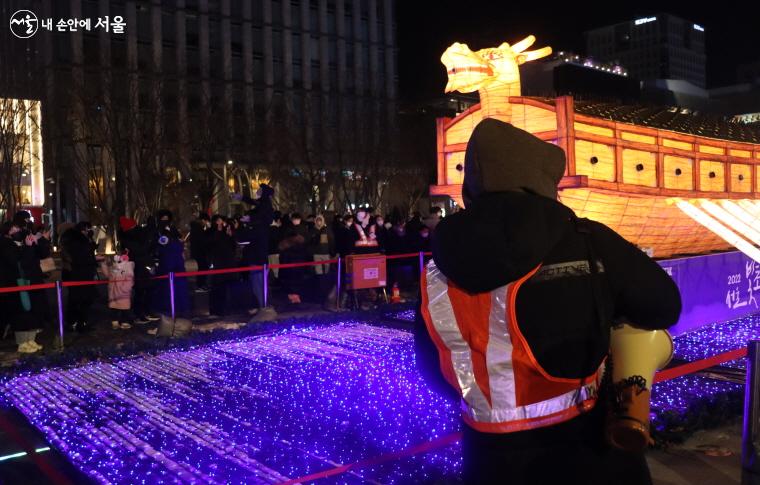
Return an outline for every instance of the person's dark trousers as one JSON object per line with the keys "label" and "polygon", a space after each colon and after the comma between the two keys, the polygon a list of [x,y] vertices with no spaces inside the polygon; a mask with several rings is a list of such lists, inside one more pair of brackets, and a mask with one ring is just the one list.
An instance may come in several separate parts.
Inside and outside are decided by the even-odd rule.
{"label": "person's dark trousers", "polygon": [[116,321],[120,323],[132,323],[132,319],[130,314],[130,310],[113,309],[113,307],[110,311],[112,321]]}
{"label": "person's dark trousers", "polygon": [[250,281],[253,294],[256,301],[257,308],[264,308],[264,271],[262,270],[250,271]]}
{"label": "person's dark trousers", "polygon": [[93,297],[94,287],[84,286],[80,287],[69,287],[69,296],[67,305],[66,318],[68,324],[73,325],[74,323],[85,324],[89,324],[89,311],[93,301]]}
{"label": "person's dark trousers", "polygon": [[135,280],[134,291],[133,310],[138,319],[146,316],[151,313],[151,307],[154,285],[152,281],[145,281]]}
{"label": "person's dark trousers", "polygon": [[135,261],[135,278],[134,283],[132,309],[135,317],[139,320],[151,314],[151,307],[153,296],[154,286],[154,282],[151,278],[153,277],[148,269],[150,263]]}
{"label": "person's dark trousers", "polygon": [[211,278],[211,288],[209,294],[209,313],[212,315],[222,316],[228,313],[228,297],[230,286],[230,280],[222,275],[222,277]]}
{"label": "person's dark trousers", "polygon": [[[202,254],[198,255],[195,255],[194,258],[196,261],[198,267],[198,271],[204,271],[209,269],[209,264],[208,260],[206,256]],[[206,288],[208,284],[208,275],[198,275],[196,278],[196,288]]]}
{"label": "person's dark trousers", "polygon": [[582,483],[586,485],[651,485],[651,477],[643,454],[631,454],[611,449],[603,441],[603,410],[599,409],[588,414],[557,425],[528,431],[504,434],[477,432],[465,425],[462,444],[463,454],[463,480],[468,484],[553,485],[559,483]]}

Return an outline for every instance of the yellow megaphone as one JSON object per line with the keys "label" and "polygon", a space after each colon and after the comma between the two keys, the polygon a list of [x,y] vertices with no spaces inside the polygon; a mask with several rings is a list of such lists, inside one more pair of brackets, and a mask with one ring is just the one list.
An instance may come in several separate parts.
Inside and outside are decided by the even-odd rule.
{"label": "yellow megaphone", "polygon": [[650,393],[656,371],[663,368],[670,362],[673,352],[673,343],[671,335],[665,330],[643,330],[625,324],[613,328],[611,333],[610,356],[612,364],[612,395],[611,412],[607,420],[606,437],[611,445],[626,451],[637,452],[643,451],[652,441],[649,431]]}

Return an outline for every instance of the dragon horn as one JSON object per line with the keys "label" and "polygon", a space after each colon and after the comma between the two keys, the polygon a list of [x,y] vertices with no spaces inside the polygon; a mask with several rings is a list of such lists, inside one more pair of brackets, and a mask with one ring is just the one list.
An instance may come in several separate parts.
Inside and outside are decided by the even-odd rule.
{"label": "dragon horn", "polygon": [[512,46],[512,50],[516,53],[520,53],[531,46],[536,40],[535,36],[530,35],[525,38]]}
{"label": "dragon horn", "polygon": [[550,55],[552,52],[552,48],[547,46],[533,51],[524,52],[518,56],[518,63],[521,64]]}

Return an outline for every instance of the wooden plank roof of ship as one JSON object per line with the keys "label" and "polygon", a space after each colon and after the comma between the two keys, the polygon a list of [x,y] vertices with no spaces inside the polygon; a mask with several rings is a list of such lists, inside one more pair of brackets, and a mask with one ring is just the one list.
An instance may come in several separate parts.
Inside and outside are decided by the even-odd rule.
{"label": "wooden plank roof of ship", "polygon": [[[755,143],[760,143],[760,123],[749,124],[735,121],[729,117],[715,114],[705,113],[675,106],[637,105],[631,105],[609,102],[598,102],[587,100],[575,99],[574,108],[576,113],[608,120],[662,129],[700,136],[740,142]],[[556,101],[552,98],[534,98],[553,106]]]}

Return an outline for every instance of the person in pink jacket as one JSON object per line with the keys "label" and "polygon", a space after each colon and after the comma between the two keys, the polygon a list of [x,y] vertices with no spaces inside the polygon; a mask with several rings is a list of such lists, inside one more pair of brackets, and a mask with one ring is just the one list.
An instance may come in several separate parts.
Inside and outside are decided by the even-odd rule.
{"label": "person in pink jacket", "polygon": [[128,329],[132,327],[130,314],[132,299],[132,290],[134,282],[134,267],[135,263],[129,260],[128,252],[121,255],[115,255],[111,264],[103,262],[101,266],[103,274],[109,280],[108,289],[108,306],[111,311],[112,317],[112,325],[113,329]]}

